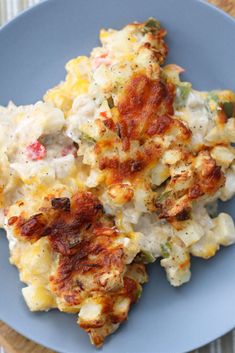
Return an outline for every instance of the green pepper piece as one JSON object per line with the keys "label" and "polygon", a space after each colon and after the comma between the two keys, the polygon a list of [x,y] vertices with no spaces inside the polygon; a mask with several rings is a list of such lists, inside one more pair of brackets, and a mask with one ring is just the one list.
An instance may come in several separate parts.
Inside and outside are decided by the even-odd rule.
{"label": "green pepper piece", "polygon": [[147,263],[151,263],[155,261],[155,259],[153,255],[152,256],[151,252],[146,251],[142,251],[143,254],[145,258],[145,260]]}
{"label": "green pepper piece", "polygon": [[170,243],[168,242],[164,243],[166,244],[161,244],[161,253],[163,258],[168,258],[170,255],[171,248],[172,248]]}
{"label": "green pepper piece", "polygon": [[148,251],[146,251],[142,250],[136,257],[136,261],[138,262],[147,263],[151,263],[155,261],[155,259],[152,254]]}
{"label": "green pepper piece", "polygon": [[187,99],[191,90],[192,86],[189,82],[181,82],[175,87],[177,88],[176,92],[176,96],[175,101],[174,103],[176,108],[181,108],[185,106],[186,102]]}
{"label": "green pepper piece", "polygon": [[145,23],[143,28],[142,31],[145,34],[149,32],[150,32],[154,34],[158,31],[159,31],[161,27],[160,22],[153,18],[149,18]]}
{"label": "green pepper piece", "polygon": [[89,142],[96,143],[96,140],[88,135],[82,132],[81,135],[81,139],[86,141]]}
{"label": "green pepper piece", "polygon": [[136,300],[137,302],[140,298],[142,294],[142,286],[140,285],[139,284],[137,289],[136,296]]}
{"label": "green pepper piece", "polygon": [[223,102],[221,106],[228,119],[234,116],[235,116],[235,102]]}

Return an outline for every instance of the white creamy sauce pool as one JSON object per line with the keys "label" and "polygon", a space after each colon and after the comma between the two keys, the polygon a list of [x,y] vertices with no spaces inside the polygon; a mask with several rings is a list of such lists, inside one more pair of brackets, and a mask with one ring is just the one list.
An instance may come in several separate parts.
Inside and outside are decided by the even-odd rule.
{"label": "white creamy sauce pool", "polygon": [[212,117],[211,113],[208,108],[205,100],[198,92],[194,91],[190,91],[188,98],[186,102],[185,113],[179,114],[187,123],[189,127],[193,134],[192,137],[192,145],[198,146],[204,143],[204,139],[208,132],[211,128],[213,126]]}

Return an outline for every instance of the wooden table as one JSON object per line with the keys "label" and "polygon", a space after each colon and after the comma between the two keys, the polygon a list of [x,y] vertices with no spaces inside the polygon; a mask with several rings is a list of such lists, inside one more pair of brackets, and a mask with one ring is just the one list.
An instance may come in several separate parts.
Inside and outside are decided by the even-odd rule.
{"label": "wooden table", "polygon": [[[210,0],[207,2],[209,2],[219,7],[231,15],[235,17],[235,1],[233,0]],[[224,353],[226,353],[225,351]]]}
{"label": "wooden table", "polygon": [[[45,348],[27,339],[23,336],[19,334],[15,331],[2,322],[0,320],[0,346],[4,347],[6,353],[56,353],[51,350]],[[231,15],[235,17],[235,0],[207,0],[211,3],[219,7]],[[233,352],[231,334],[228,334],[222,343],[222,349],[220,346],[217,351],[223,353],[228,353]],[[199,353],[208,353],[214,351],[214,348],[216,349],[217,344],[213,347],[215,348],[207,346],[197,351]],[[27,6],[24,1],[20,0],[16,0],[20,3]]]}

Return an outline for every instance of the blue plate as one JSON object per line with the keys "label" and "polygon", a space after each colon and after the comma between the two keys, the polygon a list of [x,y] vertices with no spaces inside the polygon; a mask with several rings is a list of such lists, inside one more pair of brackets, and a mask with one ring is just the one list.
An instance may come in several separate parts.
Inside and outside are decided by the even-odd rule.
{"label": "blue plate", "polygon": [[[44,92],[63,78],[65,74],[64,65],[69,59],[81,54],[88,54],[91,49],[98,44],[98,32],[101,27],[111,27],[118,28],[134,20],[142,21],[151,16],[158,18],[168,30],[168,42],[170,49],[169,62],[177,63],[186,69],[185,79],[192,81],[195,88],[203,90],[229,88],[235,90],[235,46],[235,21],[224,13],[203,2],[194,0],[118,0],[51,0],[43,3],[20,16],[0,30],[0,104],[6,104],[10,99],[19,104],[31,103],[41,98]],[[141,300],[132,310],[128,321],[113,335],[108,339],[100,352],[105,353],[181,353],[205,344],[235,327],[235,283],[234,279],[235,267],[235,246],[221,251],[216,257],[209,261],[195,260],[192,265],[192,277],[191,282],[178,289],[172,288],[166,280],[162,269],[155,263],[150,269],[150,282],[145,286]],[[17,270],[9,264],[7,241],[2,233],[0,239],[0,318],[26,336],[57,351],[65,353],[95,353],[95,348],[91,346],[85,333],[77,327],[75,316],[61,313],[54,310],[48,313],[30,313],[25,304],[21,295],[22,285],[19,280]],[[233,201],[222,205],[222,209],[235,216]]]}

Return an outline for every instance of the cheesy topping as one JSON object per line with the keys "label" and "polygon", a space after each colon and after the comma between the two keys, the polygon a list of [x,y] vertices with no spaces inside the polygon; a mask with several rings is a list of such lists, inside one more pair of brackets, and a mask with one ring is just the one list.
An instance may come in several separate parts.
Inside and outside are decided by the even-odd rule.
{"label": "cheesy topping", "polygon": [[[134,232],[121,233],[115,225],[114,219],[104,213],[102,205],[94,195],[88,192],[80,192],[71,198],[65,197],[47,197],[37,213],[29,216],[25,208],[19,205],[20,210],[18,216],[11,216],[8,220],[7,226],[8,230],[19,242],[14,250],[11,261],[18,266],[21,271],[22,280],[29,285],[23,289],[24,297],[31,310],[46,310],[52,307],[57,307],[64,312],[79,313],[78,324],[89,333],[93,342],[97,345],[102,344],[107,330],[112,333],[125,318],[126,320],[130,305],[137,300],[141,289],[141,283],[146,282],[147,276],[143,264],[131,263],[140,250],[139,234]],[[17,257],[17,252],[22,254]]]}
{"label": "cheesy topping", "polygon": [[233,144],[235,140],[235,93],[227,90],[223,91],[200,92],[193,89],[191,83],[181,81],[180,74],[184,69],[174,64],[163,66],[168,50],[164,40],[166,32],[155,19],[151,18],[144,23],[132,23],[120,30],[102,29],[100,33],[101,46],[93,49],[89,57],[82,56],[71,60],[66,64],[67,75],[65,80],[45,94],[44,101],[29,106],[17,107],[11,102],[8,107],[0,107],[0,169],[1,173],[0,202],[2,213],[2,223],[7,232],[11,254],[10,262],[18,267],[21,279],[27,286],[21,291],[31,311],[55,309],[78,314],[78,323],[90,336],[91,342],[97,346],[102,345],[105,337],[115,331],[127,317],[131,305],[141,296],[141,285],[147,281],[145,266],[160,257],[160,265],[165,269],[167,278],[172,286],[180,286],[191,278],[190,265],[191,255],[207,259],[215,255],[221,246],[229,246],[235,242],[235,230],[232,218],[226,213],[217,214],[215,202],[219,199],[226,201],[235,195],[235,156]]}

